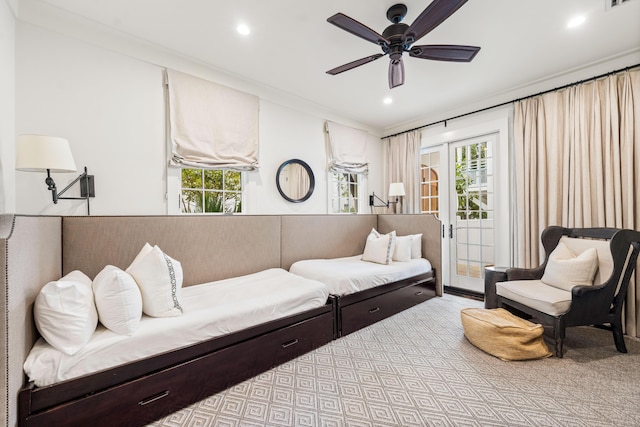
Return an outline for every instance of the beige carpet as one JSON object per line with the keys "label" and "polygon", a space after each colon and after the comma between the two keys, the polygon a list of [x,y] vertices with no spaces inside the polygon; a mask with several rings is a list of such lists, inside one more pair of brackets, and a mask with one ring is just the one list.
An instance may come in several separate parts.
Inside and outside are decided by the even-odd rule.
{"label": "beige carpet", "polygon": [[640,341],[627,339],[628,354],[617,353],[610,332],[592,328],[570,328],[567,333],[564,359],[552,358],[523,362],[504,362],[475,348],[464,337],[460,321],[460,308],[483,306],[480,302],[445,294],[370,327],[335,341],[321,348],[158,421],[152,426],[504,426],[640,426]]}

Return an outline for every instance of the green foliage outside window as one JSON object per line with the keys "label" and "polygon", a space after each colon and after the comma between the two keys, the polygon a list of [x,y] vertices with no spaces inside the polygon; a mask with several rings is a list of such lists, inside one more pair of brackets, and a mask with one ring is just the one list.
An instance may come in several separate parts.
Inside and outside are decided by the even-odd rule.
{"label": "green foliage outside window", "polygon": [[[479,190],[470,190],[470,187],[477,187],[483,183],[475,183],[470,172],[479,172],[480,176],[485,176],[486,172],[486,165],[487,147],[485,142],[480,144],[474,144],[456,149],[457,153],[455,165],[455,174],[456,178],[455,182],[458,205],[457,215],[461,220],[476,219],[488,219],[488,214],[486,210],[481,210],[481,206],[487,204],[487,196],[486,191]],[[467,160],[467,153],[469,157]]]}
{"label": "green foliage outside window", "polygon": [[242,212],[242,176],[241,172],[225,170],[182,169],[182,174],[181,209],[183,213],[237,213]]}

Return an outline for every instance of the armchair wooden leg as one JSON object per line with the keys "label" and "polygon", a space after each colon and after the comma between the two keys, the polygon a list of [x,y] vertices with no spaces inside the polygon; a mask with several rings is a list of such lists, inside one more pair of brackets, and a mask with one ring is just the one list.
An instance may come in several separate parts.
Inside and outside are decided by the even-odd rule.
{"label": "armchair wooden leg", "polygon": [[621,322],[611,322],[611,328],[613,335],[615,345],[618,351],[622,353],[627,353],[627,349],[625,344],[623,335]]}
{"label": "armchair wooden leg", "polygon": [[563,358],[563,344],[565,336],[565,329],[564,322],[557,318],[554,322],[554,331],[555,347],[554,352],[556,357]]}

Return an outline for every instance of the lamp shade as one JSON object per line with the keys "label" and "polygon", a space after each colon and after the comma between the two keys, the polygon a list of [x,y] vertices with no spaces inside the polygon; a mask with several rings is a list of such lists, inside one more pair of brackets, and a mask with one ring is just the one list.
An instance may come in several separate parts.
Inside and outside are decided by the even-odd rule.
{"label": "lamp shade", "polygon": [[62,138],[49,136],[28,134],[30,135],[19,135],[16,148],[16,170],[37,172],[44,171],[48,169],[52,172],[73,172],[77,171],[68,141]]}
{"label": "lamp shade", "polygon": [[397,183],[391,183],[389,187],[388,197],[392,197],[404,196],[406,195],[404,186],[405,185],[401,182]]}

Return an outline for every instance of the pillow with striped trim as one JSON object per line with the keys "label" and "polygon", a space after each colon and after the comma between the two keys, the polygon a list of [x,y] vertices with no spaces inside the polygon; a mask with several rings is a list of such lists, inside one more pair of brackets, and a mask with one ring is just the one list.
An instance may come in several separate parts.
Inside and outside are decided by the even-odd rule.
{"label": "pillow with striped trim", "polygon": [[382,264],[390,264],[394,253],[396,237],[396,233],[395,231],[382,235],[373,228],[366,240],[364,252],[362,256],[362,260]]}
{"label": "pillow with striped trim", "polygon": [[147,243],[126,270],[134,279],[140,289],[142,300],[142,312],[151,317],[170,317],[183,315],[183,310],[180,302],[183,274],[180,262],[173,259],[167,255],[157,246],[152,246]]}

